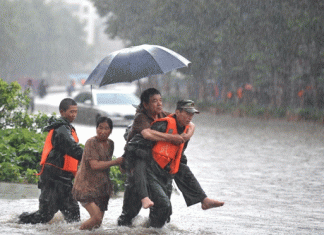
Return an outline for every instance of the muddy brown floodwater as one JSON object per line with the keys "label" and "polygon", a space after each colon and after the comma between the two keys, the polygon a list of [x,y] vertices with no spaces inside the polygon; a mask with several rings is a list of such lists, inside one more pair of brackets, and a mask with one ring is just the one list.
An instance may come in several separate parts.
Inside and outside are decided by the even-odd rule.
{"label": "muddy brown floodwater", "polygon": [[[225,201],[225,205],[220,208],[203,211],[198,204],[187,208],[181,194],[176,189],[172,195],[173,214],[171,218],[171,222],[161,229],[151,229],[144,226],[148,216],[148,210],[142,210],[131,228],[117,226],[116,221],[121,212],[122,202],[122,196],[111,199],[101,228],[91,232],[80,232],[78,228],[80,223],[66,224],[58,212],[51,224],[37,225],[21,225],[16,223],[17,216],[22,212],[36,210],[38,205],[38,191],[35,185],[0,184],[0,234],[156,234],[324,234],[324,155],[323,126],[318,124],[302,122],[298,123],[274,120],[267,121],[250,118],[234,118],[230,116],[216,116],[208,114],[199,114],[194,117],[196,128],[195,134],[191,140],[186,151],[189,165],[209,197]],[[86,135],[95,127],[80,126],[76,125],[79,136]],[[88,216],[87,212],[81,207],[82,220],[86,220]],[[122,148],[124,143],[117,144],[115,139],[116,148]],[[124,130],[119,130],[121,136]],[[87,140],[87,135],[82,137]]]}

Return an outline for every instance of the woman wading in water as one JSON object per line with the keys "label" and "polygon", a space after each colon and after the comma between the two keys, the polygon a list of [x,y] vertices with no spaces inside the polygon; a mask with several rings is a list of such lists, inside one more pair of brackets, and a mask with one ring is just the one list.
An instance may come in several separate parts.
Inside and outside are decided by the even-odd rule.
{"label": "woman wading in water", "polygon": [[109,174],[111,166],[119,165],[123,162],[123,158],[118,158],[112,161],[112,157],[114,149],[114,143],[109,137],[113,128],[113,124],[110,118],[104,117],[100,117],[97,121],[97,125],[96,129],[97,135],[87,140],[84,150],[80,167],[76,175],[75,181],[72,192],[75,199],[79,201],[84,208],[89,212],[90,218],[81,224],[80,230],[89,230],[100,227],[105,213],[108,209],[108,201],[113,192],[113,186],[110,181]]}

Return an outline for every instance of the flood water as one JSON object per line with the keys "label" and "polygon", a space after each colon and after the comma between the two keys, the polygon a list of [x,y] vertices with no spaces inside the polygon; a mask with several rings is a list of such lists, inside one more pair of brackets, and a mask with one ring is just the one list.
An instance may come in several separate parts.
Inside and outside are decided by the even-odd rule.
{"label": "flood water", "polygon": [[[21,225],[16,223],[18,215],[23,212],[37,210],[39,193],[36,185],[1,184],[0,193],[0,234],[161,234],[324,234],[324,228],[324,147],[323,134],[324,129],[322,125],[310,123],[296,123],[276,120],[272,121],[244,118],[234,118],[230,116],[217,116],[209,114],[199,114],[194,117],[196,128],[195,134],[191,140],[186,151],[189,166],[198,179],[208,196],[226,202],[223,207],[203,211],[199,204],[187,208],[182,196],[176,189],[172,195],[173,214],[171,218],[171,222],[161,229],[144,228],[148,217],[149,210],[142,210],[136,219],[133,227],[118,227],[116,221],[122,210],[122,194],[110,200],[108,212],[106,212],[101,229],[89,232],[79,232],[80,223],[66,224],[59,212],[49,224],[31,225]],[[124,143],[122,139],[123,129],[116,128],[112,137],[115,142],[117,155],[121,154]],[[79,136],[83,141],[95,133],[94,127],[81,126],[75,125]],[[81,207],[81,221],[86,220],[90,215]]]}

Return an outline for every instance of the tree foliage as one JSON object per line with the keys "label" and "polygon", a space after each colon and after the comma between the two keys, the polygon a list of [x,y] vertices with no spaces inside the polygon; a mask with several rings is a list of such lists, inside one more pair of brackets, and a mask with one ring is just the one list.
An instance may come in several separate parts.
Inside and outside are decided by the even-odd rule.
{"label": "tree foliage", "polygon": [[13,129],[0,130],[2,138],[0,142],[0,181],[17,182],[36,183],[38,179],[35,174],[40,170],[39,163],[42,150],[46,135],[45,133],[34,133],[27,129],[23,128],[19,128]]}
{"label": "tree foliage", "polygon": [[238,86],[245,83],[251,83],[255,88],[266,87],[271,94],[272,99],[279,95],[278,89],[284,89],[283,98],[286,102],[278,102],[274,105],[286,105],[294,101],[293,95],[300,84],[304,86],[308,85],[315,89],[314,96],[318,96],[323,77],[324,14],[324,2],[317,0],[291,0],[285,1],[271,0],[267,1],[259,0],[179,0],[167,0],[163,1],[147,0],[136,2],[129,0],[92,0],[101,16],[108,16],[107,27],[107,33],[112,37],[118,36],[126,41],[129,45],[137,45],[145,43],[162,45],[174,50],[192,61],[192,72],[195,81],[194,86],[202,85],[206,88],[206,80],[211,78],[218,81],[227,86]]}
{"label": "tree foliage", "polygon": [[29,91],[22,92],[21,87],[17,82],[13,82],[9,84],[0,78],[0,129],[26,128],[27,129],[34,132],[43,128],[47,124],[48,116],[41,113],[33,115],[30,115],[27,113],[26,106],[30,101],[27,95]]}
{"label": "tree foliage", "polygon": [[49,74],[54,71],[63,71],[67,72],[72,70],[75,63],[85,62],[90,60],[89,55],[90,48],[88,48],[85,42],[82,26],[68,11],[58,4],[46,4],[41,0],[26,1],[22,0],[9,1],[5,0],[0,2],[0,18],[2,23],[0,25],[0,51],[1,55],[0,62],[0,66],[1,76],[9,81],[15,80],[18,76],[25,75],[35,77],[39,77],[44,73]]}
{"label": "tree foliage", "polygon": [[[129,0],[110,1],[92,0],[102,17],[112,12],[108,21],[107,32],[111,37],[118,36],[128,42],[128,45],[137,45],[146,43],[151,44],[158,44],[169,48],[181,54],[192,61],[192,66],[191,71],[200,83],[206,75],[206,72],[213,63],[217,55],[217,49],[220,32],[219,27],[226,21],[230,14],[230,6],[224,7],[219,1],[197,0],[183,0],[185,1],[170,0],[162,1],[148,0],[137,2]],[[226,5],[226,0],[222,2]]]}
{"label": "tree foliage", "polygon": [[0,132],[1,136],[0,145],[0,181],[17,182],[22,182],[35,183],[37,179],[34,173],[37,173],[37,168],[45,139],[46,134],[39,131],[47,124],[48,116],[40,113],[36,115],[29,115],[25,108],[29,101],[27,90],[27,92],[21,92],[21,86],[16,82],[8,83],[0,79]]}

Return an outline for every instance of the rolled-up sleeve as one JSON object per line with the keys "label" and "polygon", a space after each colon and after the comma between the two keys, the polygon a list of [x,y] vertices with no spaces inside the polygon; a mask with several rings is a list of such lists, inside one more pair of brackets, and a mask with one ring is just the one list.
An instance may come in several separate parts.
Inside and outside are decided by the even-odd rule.
{"label": "rolled-up sleeve", "polygon": [[99,154],[96,147],[93,139],[88,139],[85,145],[83,157],[86,159],[84,160],[100,160]]}

